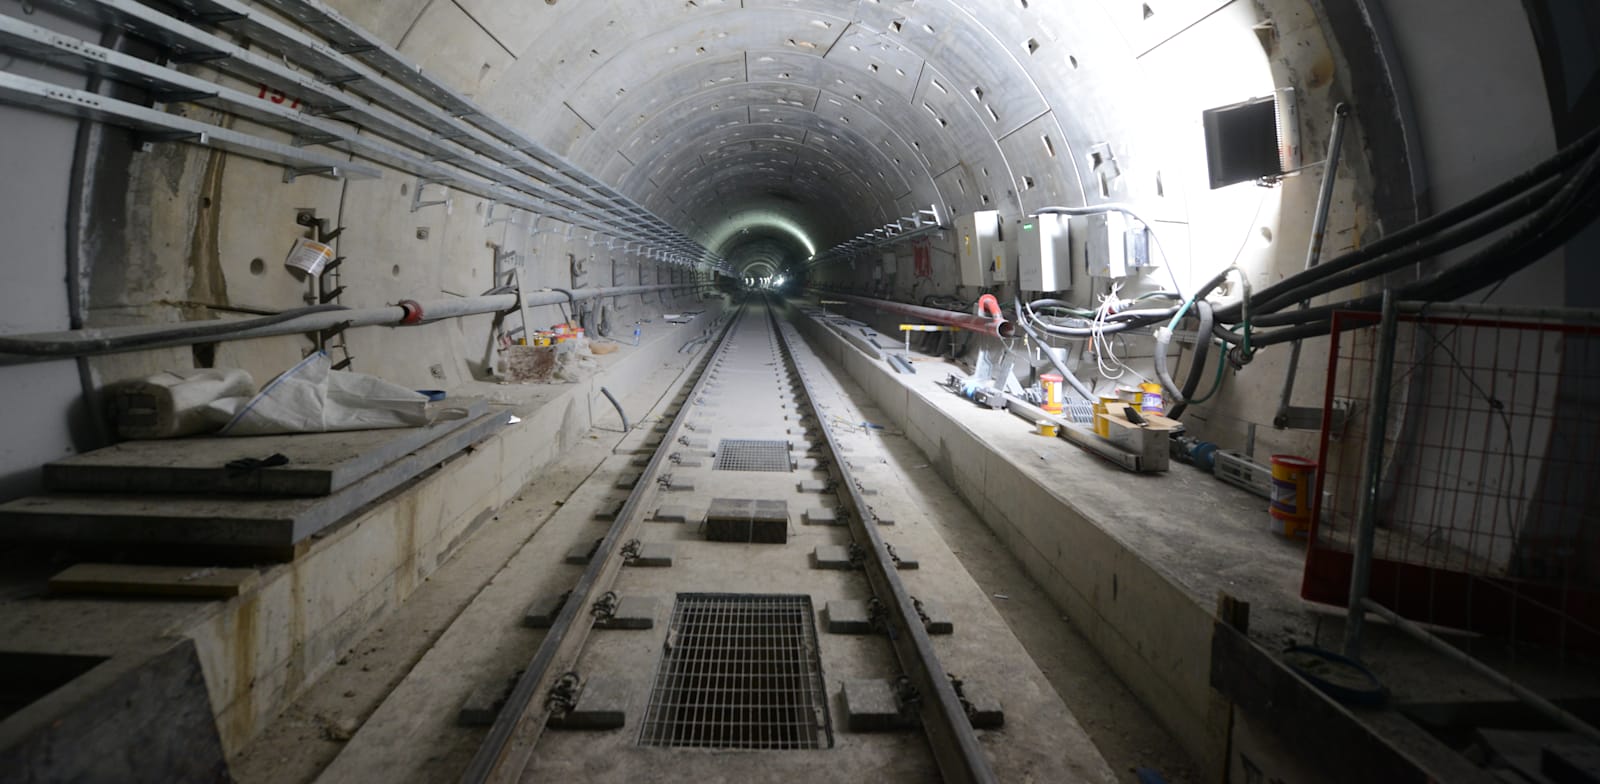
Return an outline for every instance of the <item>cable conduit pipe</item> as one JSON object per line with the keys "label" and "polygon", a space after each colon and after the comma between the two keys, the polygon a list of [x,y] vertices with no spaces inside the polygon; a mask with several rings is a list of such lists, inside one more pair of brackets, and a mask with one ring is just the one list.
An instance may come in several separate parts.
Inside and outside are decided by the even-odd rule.
{"label": "cable conduit pipe", "polygon": [[[350,311],[342,305],[325,304],[286,311],[262,317],[235,321],[195,321],[173,326],[164,326],[146,331],[125,331],[85,329],[58,333],[43,333],[28,335],[0,336],[0,353],[5,353],[44,358],[134,350],[166,345],[170,339],[196,343],[207,342],[211,339],[222,339],[235,332],[265,329],[313,316],[338,313],[341,317],[331,318],[332,323],[346,320]],[[411,312],[402,303],[400,319],[407,318]]]}
{"label": "cable conduit pipe", "polygon": [[[289,311],[260,319],[193,323],[178,326],[144,325],[0,336],[0,365],[47,359],[73,357],[313,332],[336,327],[399,326],[419,310],[423,315],[419,323],[430,323],[447,319],[509,310],[518,307],[517,294],[494,295],[413,302],[407,308],[399,305],[351,310],[337,306],[320,306]],[[706,284],[594,288],[572,294],[574,299],[625,295],[677,288],[696,289]],[[550,305],[569,301],[566,294],[552,291],[528,291],[524,296],[528,306]]]}
{"label": "cable conduit pipe", "polygon": [[[868,298],[821,289],[816,289],[832,297],[836,297],[847,302],[873,308],[883,312],[899,314],[997,337],[1011,337],[1014,333],[1014,323],[1001,317],[989,317],[919,306],[894,301]],[[997,314],[999,310],[997,303],[994,308]]]}

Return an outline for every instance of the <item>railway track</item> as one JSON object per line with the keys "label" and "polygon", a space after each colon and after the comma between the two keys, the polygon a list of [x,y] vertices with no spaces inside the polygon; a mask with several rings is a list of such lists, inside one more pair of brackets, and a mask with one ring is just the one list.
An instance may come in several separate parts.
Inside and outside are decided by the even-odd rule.
{"label": "railway track", "polygon": [[[732,494],[759,497],[782,484],[794,487],[796,469],[811,469],[813,479],[799,481],[799,490],[837,498],[831,513],[847,523],[852,566],[850,579],[864,579],[869,590],[870,624],[891,649],[897,666],[895,695],[902,717],[921,727],[939,775],[947,782],[981,782],[997,780],[968,716],[969,707],[935,652],[920,602],[912,596],[898,574],[901,558],[885,540],[863,482],[851,464],[828,405],[812,403],[828,392],[796,330],[778,316],[779,304],[757,300],[740,307],[698,367],[698,377],[678,401],[661,438],[571,590],[462,777],[463,782],[511,782],[529,778],[547,726],[573,708],[573,695],[610,654],[590,645],[597,619],[605,620],[616,607],[620,577],[639,556],[641,531],[664,514],[676,491],[691,489],[674,471],[714,460]],[[655,707],[666,675],[659,673],[640,742],[645,745],[786,749],[807,748],[808,736],[833,733],[824,694],[792,705],[766,701],[734,716],[700,707],[692,727],[670,726],[686,710]],[[749,536],[750,564],[771,556],[771,537],[789,528],[790,513],[764,514],[759,499],[714,498],[705,524],[707,539]],[[749,597],[720,593],[680,594],[664,648],[688,650],[699,629],[683,602],[699,600],[726,616],[726,605],[755,600],[763,585],[748,585]],[[821,688],[821,667],[811,638],[809,656],[796,656],[781,689],[801,689],[807,679]],[[772,661],[763,661],[740,688],[779,690]],[[671,688],[714,688],[702,668]],[[800,601],[793,610],[808,628],[813,618],[808,596],[788,596]],[[782,469],[755,464],[781,453]],[[767,620],[783,609],[763,606],[755,611]],[[719,516],[719,504],[744,506]],[[764,649],[757,654],[768,659],[779,654]],[[769,582],[754,574],[746,581]],[[747,528],[736,519],[748,514]],[[809,572],[817,580],[830,573]]]}

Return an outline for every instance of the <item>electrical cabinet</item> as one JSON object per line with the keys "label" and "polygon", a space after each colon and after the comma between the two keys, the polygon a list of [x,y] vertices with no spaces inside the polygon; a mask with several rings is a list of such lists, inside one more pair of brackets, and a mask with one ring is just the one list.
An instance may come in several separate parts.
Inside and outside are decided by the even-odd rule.
{"label": "electrical cabinet", "polygon": [[1006,272],[1006,251],[1000,235],[1000,223],[998,210],[976,212],[956,217],[954,222],[957,234],[958,252],[961,286],[989,287],[1005,280]]}
{"label": "electrical cabinet", "polygon": [[1150,266],[1148,229],[1141,223],[1119,212],[1107,212],[1089,216],[1085,223],[1085,250],[1087,273],[1094,277],[1119,278],[1124,277],[1139,269]]}
{"label": "electrical cabinet", "polygon": [[1027,291],[1053,292],[1071,289],[1071,258],[1069,242],[1069,222],[1065,216],[1047,213],[1027,216],[1017,222],[1008,243],[1017,243],[1020,288]]}

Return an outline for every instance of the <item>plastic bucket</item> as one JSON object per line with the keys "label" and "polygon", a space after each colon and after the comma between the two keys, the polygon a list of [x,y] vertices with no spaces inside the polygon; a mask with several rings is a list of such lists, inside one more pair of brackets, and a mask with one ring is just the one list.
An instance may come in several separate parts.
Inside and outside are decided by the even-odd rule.
{"label": "plastic bucket", "polygon": [[1272,531],[1287,536],[1303,535],[1309,531],[1312,517],[1311,500],[1313,481],[1318,465],[1314,462],[1297,456],[1287,455],[1271,455],[1271,498],[1269,506],[1269,513],[1272,519]]}
{"label": "plastic bucket", "polygon": [[1116,397],[1102,397],[1092,405],[1094,426],[1096,434],[1104,438],[1109,438],[1110,424],[1106,417],[1108,402],[1118,402]]}
{"label": "plastic bucket", "polygon": [[1036,423],[1040,435],[1051,437],[1056,437],[1058,434],[1058,426],[1050,420],[1042,419]]}

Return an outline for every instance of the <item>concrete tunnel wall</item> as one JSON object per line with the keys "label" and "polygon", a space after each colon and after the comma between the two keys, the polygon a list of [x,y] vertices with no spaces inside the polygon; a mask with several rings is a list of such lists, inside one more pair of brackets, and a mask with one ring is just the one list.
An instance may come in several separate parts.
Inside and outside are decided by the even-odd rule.
{"label": "concrete tunnel wall", "polygon": [[[1413,0],[1391,4],[1396,62],[1410,84],[1410,100],[1386,108],[1352,79],[1351,63],[1371,55],[1353,47],[1320,0],[795,2],[334,0],[330,3],[513,124],[746,267],[792,260],[803,235],[818,250],[932,203],[950,215],[991,207],[1009,218],[1048,204],[1132,201],[1155,217],[1179,279],[1191,286],[1237,258],[1259,288],[1301,268],[1317,181],[1315,169],[1270,191],[1248,184],[1208,189],[1199,126],[1200,110],[1294,86],[1300,98],[1302,162],[1321,158],[1334,102],[1355,105],[1325,251],[1330,256],[1405,224],[1411,216],[1379,195],[1403,176],[1382,136],[1395,111],[1411,115],[1418,146],[1408,151],[1423,214],[1460,202],[1553,151],[1555,136],[1539,84],[1541,55],[1517,0]],[[285,184],[280,167],[168,142],[142,152],[127,133],[21,108],[0,106],[8,143],[0,146],[0,226],[10,240],[0,292],[0,332],[231,317],[233,310],[275,310],[302,305],[305,289],[280,264],[305,209],[343,225],[345,304],[360,307],[484,291],[498,250],[518,252],[537,287],[664,281],[674,270],[588,239],[587,233],[430,186],[424,196],[450,203],[412,211],[416,178],[391,169],[379,180],[346,182],[305,176]],[[195,364],[203,358],[185,347],[74,361],[0,366],[7,438],[0,442],[0,498],[31,488],[41,462],[101,444],[81,390],[118,379]],[[480,375],[490,338],[488,316],[401,330],[358,329],[347,335],[354,368],[417,387],[456,387]],[[933,236],[933,278],[915,278],[909,247],[814,271],[815,278],[914,302],[930,294],[977,296],[954,285],[953,236]],[[1269,424],[1284,368],[1273,351],[1227,382],[1223,395],[1188,418],[1196,434],[1237,448],[1247,424]],[[297,361],[309,345],[300,336],[218,344],[214,364],[247,368],[262,381]],[[1504,302],[1552,303],[1565,275],[1555,258],[1515,277],[1496,297]],[[95,41],[97,28],[7,3],[0,11]],[[1260,428],[1258,452],[1307,452],[1311,435]],[[1297,403],[1310,404],[1321,386],[1321,341],[1310,343]],[[83,79],[20,60],[8,67],[69,83]],[[651,317],[666,306],[630,298],[623,319]],[[222,115],[184,106],[173,110],[214,120]],[[542,308],[535,323],[558,321],[557,308]],[[1163,268],[1149,272],[1143,286],[1164,284]],[[1082,285],[1071,298],[1089,304],[1094,289]],[[282,135],[233,120],[263,137]]]}
{"label": "concrete tunnel wall", "polygon": [[[1259,287],[1300,269],[1317,185],[1315,169],[1270,191],[1248,184],[1207,188],[1199,110],[1291,87],[1298,92],[1302,163],[1322,157],[1334,101],[1356,105],[1325,253],[1339,253],[1403,221],[1374,204],[1373,154],[1364,123],[1387,122],[1391,109],[1355,93],[1325,10],[1305,0],[1127,2],[812,2],[532,3],[336,0],[333,6],[460,90],[708,245],[749,266],[809,247],[814,252],[931,204],[948,216],[991,207],[1010,219],[1042,206],[1133,201],[1154,217],[1175,276],[1190,286],[1236,259]],[[497,250],[520,252],[537,285],[632,283],[665,275],[648,262],[586,241],[586,233],[499,206],[430,186],[425,195],[448,203],[412,211],[414,178],[393,170],[377,181],[283,180],[279,166],[171,143],[126,155],[127,136],[114,130],[75,139],[76,121],[0,106],[12,135],[30,142],[6,149],[6,233],[14,244],[3,310],[6,332],[224,317],[232,310],[277,310],[301,305],[305,287],[278,263],[296,235],[295,211],[311,210],[348,228],[339,245],[350,307],[483,291]],[[1523,77],[1538,72],[1538,55],[1516,3],[1477,0],[1481,15],[1450,5],[1454,36],[1494,40],[1492,48],[1458,48],[1421,31],[1430,13],[1405,3],[1402,72],[1413,73],[1432,182],[1420,182],[1438,205],[1457,201],[1546,153],[1554,143]],[[38,463],[100,442],[77,389],[198,361],[186,348],[16,367],[0,374],[25,436],[5,445],[0,490],[13,495],[33,484]],[[449,386],[481,374],[489,335],[486,317],[410,330],[356,330],[348,335],[355,368],[418,386]],[[1197,434],[1238,447],[1246,422],[1269,422],[1283,358],[1267,355],[1194,416]],[[931,281],[910,276],[910,247],[895,248],[893,268],[876,273],[868,261],[816,270],[813,277],[914,300],[933,293],[977,296],[955,286],[953,237],[935,235]],[[292,364],[307,346],[297,338],[220,344],[214,364],[244,366],[263,380]],[[1449,134],[1462,121],[1464,92],[1483,105],[1516,107],[1482,134]],[[95,30],[34,7],[6,12],[91,39]],[[1307,451],[1306,433],[1262,431],[1262,451]],[[1561,274],[1550,265],[1544,281],[1509,289],[1534,297]],[[1308,362],[1299,390],[1320,390],[1319,362]],[[72,191],[75,157],[95,187]],[[1166,285],[1166,269],[1154,269],[1145,285]],[[213,111],[180,106],[176,111],[217,120]],[[1071,298],[1093,302],[1091,286],[1079,285]],[[281,138],[237,119],[234,126]]]}
{"label": "concrete tunnel wall", "polygon": [[[1414,79],[1411,105],[1387,106],[1352,84],[1350,62],[1373,55],[1344,49],[1327,7],[1305,0],[883,2],[879,0],[507,3],[490,0],[336,0],[330,4],[514,125],[639,201],[693,237],[748,265],[770,264],[804,244],[817,250],[930,204],[951,215],[989,207],[1010,218],[1042,205],[1130,201],[1154,216],[1174,274],[1188,286],[1237,259],[1259,287],[1300,269],[1317,181],[1315,169],[1268,191],[1247,183],[1213,191],[1206,187],[1199,110],[1292,86],[1299,96],[1302,162],[1321,158],[1333,103],[1356,104],[1330,224],[1327,255],[1348,249],[1407,220],[1379,198],[1395,151],[1376,147],[1366,124],[1414,113],[1420,145],[1402,163],[1428,162],[1415,188],[1438,209],[1463,199],[1548,153],[1555,143],[1539,96],[1525,90],[1540,66],[1523,10],[1511,0],[1408,3],[1396,17],[1398,61],[1386,65]],[[430,186],[424,196],[448,203],[412,211],[416,178],[394,170],[366,182],[283,177],[281,167],[169,142],[140,151],[127,134],[25,109],[0,107],[9,138],[4,155],[5,235],[13,239],[0,310],[5,332],[212,318],[302,305],[306,288],[280,264],[305,209],[348,228],[339,241],[346,304],[359,307],[487,290],[496,251],[519,252],[535,286],[665,281],[673,271],[531,215]],[[0,368],[0,387],[11,407],[0,466],[0,495],[17,495],[33,485],[40,462],[101,443],[80,391],[106,382],[205,360],[187,348]],[[354,368],[415,386],[453,386],[482,375],[491,319],[480,317],[403,330],[358,329],[347,335]],[[1245,423],[1268,423],[1283,372],[1275,351],[1230,381],[1222,396],[1192,417],[1197,434],[1239,447]],[[977,295],[955,286],[951,236],[933,237],[934,278],[914,279],[906,245],[875,275],[873,259],[816,270],[813,277],[912,300],[932,294]],[[246,368],[262,381],[297,361],[309,345],[298,336],[219,344],[213,363]],[[1563,278],[1549,262],[1520,275],[1501,297],[1537,301]],[[33,6],[7,5],[2,11],[94,41],[100,31]],[[1309,449],[1309,434],[1262,430],[1259,453]],[[1321,387],[1319,344],[1310,344],[1298,403]],[[41,65],[11,65],[70,84],[84,80]],[[172,111],[217,121],[218,113],[181,105]],[[275,139],[279,133],[230,119],[232,125]],[[1091,303],[1094,289],[1078,285],[1071,297]],[[1450,36],[1429,32],[1440,17],[1450,21]],[[658,311],[640,301],[623,319]],[[1164,268],[1151,271],[1145,285],[1166,283]],[[535,323],[558,321],[556,308],[544,308]],[[1480,133],[1451,133],[1469,121]]]}

